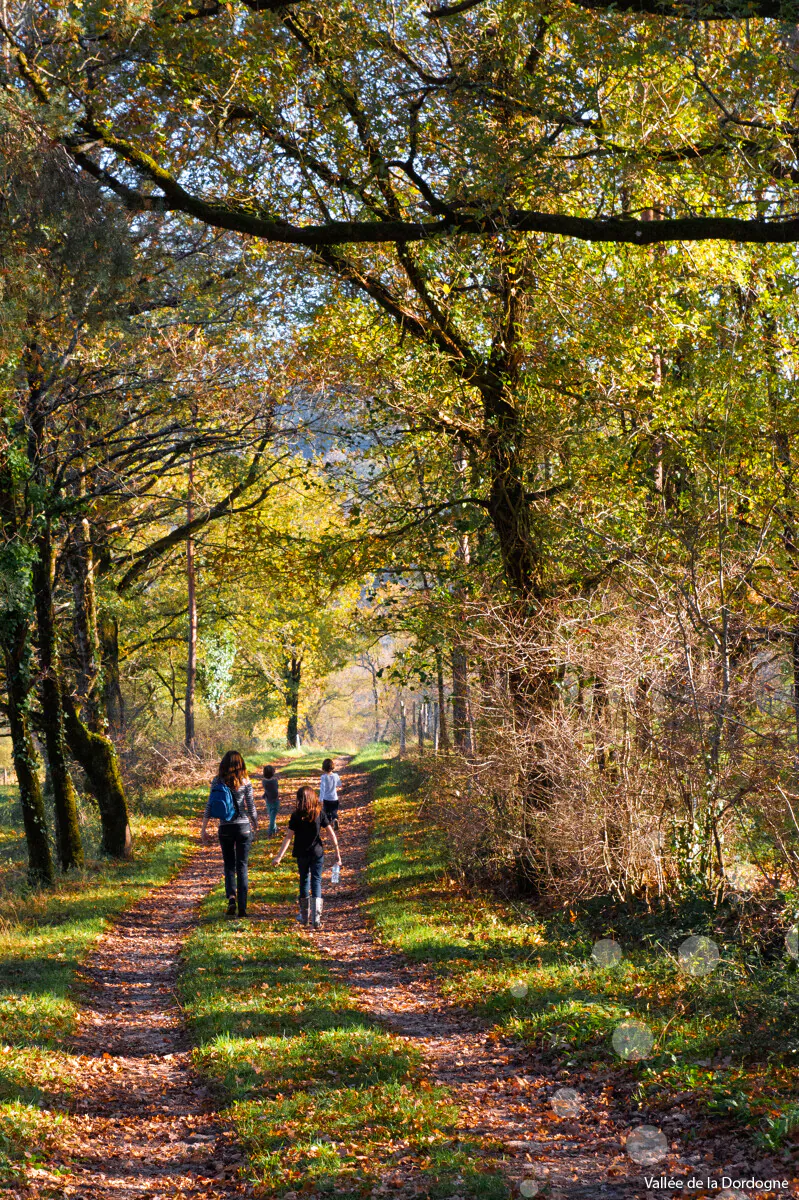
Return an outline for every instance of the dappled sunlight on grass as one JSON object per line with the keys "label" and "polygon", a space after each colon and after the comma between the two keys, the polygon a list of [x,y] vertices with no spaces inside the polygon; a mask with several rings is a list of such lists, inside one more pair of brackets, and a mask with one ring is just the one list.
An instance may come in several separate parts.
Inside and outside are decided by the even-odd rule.
{"label": "dappled sunlight on grass", "polygon": [[397,1083],[379,1085],[320,1089],[313,1093],[304,1092],[259,1105],[239,1101],[232,1109],[238,1128],[251,1149],[253,1170],[265,1190],[286,1189],[300,1184],[337,1192],[363,1192],[395,1168],[413,1158],[418,1163],[419,1183],[430,1197],[449,1196],[456,1187],[459,1193],[490,1198],[508,1194],[503,1181],[496,1176],[480,1174],[474,1164],[470,1144],[454,1141],[458,1110],[444,1090]]}

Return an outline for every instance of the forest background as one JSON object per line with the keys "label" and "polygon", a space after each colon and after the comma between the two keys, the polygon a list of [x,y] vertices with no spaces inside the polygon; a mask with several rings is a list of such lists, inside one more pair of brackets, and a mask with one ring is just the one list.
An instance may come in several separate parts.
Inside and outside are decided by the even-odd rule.
{"label": "forest background", "polygon": [[452,865],[465,876],[566,904],[602,896],[649,905],[758,890],[784,913],[799,882],[795,778],[799,756],[799,608],[795,474],[797,96],[799,45],[792,13],[769,7],[500,3],[445,6],[125,1],[119,4],[5,3],[2,13],[2,451],[0,485],[4,705],[25,825],[31,881],[47,882],[84,861],[83,823],[96,804],[105,853],[129,852],[128,811],[141,787],[231,743],[389,739],[422,752],[437,820],[457,828]]}

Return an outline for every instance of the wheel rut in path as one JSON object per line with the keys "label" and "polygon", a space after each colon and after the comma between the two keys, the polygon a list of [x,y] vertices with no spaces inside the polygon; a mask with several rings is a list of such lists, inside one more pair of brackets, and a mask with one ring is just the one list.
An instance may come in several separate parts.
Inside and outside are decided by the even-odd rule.
{"label": "wheel rut in path", "polygon": [[[502,1143],[505,1175],[515,1188],[526,1179],[526,1193],[542,1192],[542,1200],[627,1200],[647,1194],[641,1173],[622,1151],[621,1130],[591,1087],[574,1080],[571,1072],[554,1073],[531,1049],[508,1039],[498,1039],[486,1022],[444,998],[433,970],[383,946],[372,936],[365,914],[367,852],[371,827],[369,776],[341,764],[338,768],[349,788],[342,798],[340,838],[344,865],[339,886],[326,890],[323,929],[313,935],[329,957],[329,968],[353,993],[359,1005],[390,1031],[422,1050],[430,1082],[450,1088],[463,1113],[460,1130],[465,1138]],[[585,1098],[585,1110],[578,1121],[554,1120],[550,1100],[554,1089],[564,1086],[579,1087]],[[401,1185],[398,1178],[390,1190],[413,1194],[412,1178]]]}
{"label": "wheel rut in path", "polygon": [[198,923],[197,906],[220,877],[218,857],[199,848],[175,878],[126,910],[99,941],[80,975],[88,987],[82,1003],[77,1034],[71,1044],[75,1074],[75,1096],[58,1172],[34,1170],[25,1196],[56,1196],[79,1200],[194,1200],[224,1200],[249,1194],[237,1176],[242,1157],[230,1132],[215,1113],[211,1096],[191,1067],[189,1043],[175,995],[179,958],[183,943]]}

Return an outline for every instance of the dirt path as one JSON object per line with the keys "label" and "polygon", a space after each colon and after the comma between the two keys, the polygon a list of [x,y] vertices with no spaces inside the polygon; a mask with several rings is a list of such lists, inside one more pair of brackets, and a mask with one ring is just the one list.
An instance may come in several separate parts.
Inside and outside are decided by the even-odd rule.
{"label": "dirt path", "polygon": [[199,849],[175,878],[126,911],[100,940],[81,975],[89,990],[83,1002],[78,1032],[71,1047],[75,1057],[75,1094],[71,1130],[52,1169],[30,1170],[31,1185],[24,1194],[99,1200],[179,1200],[202,1196],[214,1200],[248,1194],[236,1177],[241,1156],[230,1133],[218,1122],[209,1093],[191,1069],[189,1045],[174,994],[181,946],[197,923],[197,906],[220,877],[218,855]]}
{"label": "dirt path", "polygon": [[[99,942],[82,975],[88,987],[74,1044],[75,1094],[70,1129],[49,1169],[31,1168],[25,1197],[91,1200],[177,1200],[201,1197],[211,1200],[249,1195],[237,1174],[243,1158],[230,1131],[221,1124],[210,1095],[191,1068],[189,1045],[174,992],[182,944],[197,925],[197,906],[219,878],[219,854],[198,849],[175,879],[126,911]],[[526,1197],[541,1191],[543,1200],[630,1200],[647,1195],[642,1172],[622,1151],[626,1114],[613,1106],[601,1076],[575,1076],[570,1070],[557,1072],[530,1049],[496,1037],[480,1019],[445,1002],[433,971],[381,946],[372,935],[362,907],[366,896],[366,858],[371,822],[368,776],[342,766],[349,788],[342,805],[341,837],[345,866],[339,888],[327,890],[323,931],[312,935],[329,957],[329,967],[352,991],[360,1007],[422,1051],[431,1082],[450,1087],[461,1108],[463,1137],[501,1146],[505,1175]],[[577,1119],[556,1118],[550,1103],[554,1091],[564,1086],[580,1088],[585,1106]],[[411,1167],[404,1175],[400,1162],[381,1191],[404,1197],[419,1195]],[[276,909],[258,904],[257,874],[253,881],[253,918],[273,921]],[[684,1159],[673,1155],[656,1172],[670,1173]],[[693,1170],[708,1177],[712,1165],[693,1158]]]}
{"label": "dirt path", "polygon": [[[371,825],[368,777],[342,765],[339,769],[350,787],[342,802],[340,839],[345,864],[340,885],[326,893],[323,930],[314,936],[330,957],[330,970],[351,988],[360,1006],[377,1018],[387,1029],[422,1049],[431,1082],[452,1088],[463,1111],[463,1135],[503,1143],[505,1172],[515,1190],[523,1180],[528,1196],[540,1189],[548,1200],[583,1200],[598,1197],[608,1200],[647,1196],[640,1169],[623,1152],[620,1127],[599,1081],[576,1080],[570,1071],[555,1077],[531,1050],[511,1041],[497,1039],[482,1020],[451,1005],[442,997],[433,971],[381,946],[371,934],[362,906],[366,892],[366,857]],[[553,1093],[562,1086],[579,1088],[586,1104],[578,1120],[556,1118],[550,1103]],[[413,1193],[413,1180],[396,1177],[391,1191]]]}

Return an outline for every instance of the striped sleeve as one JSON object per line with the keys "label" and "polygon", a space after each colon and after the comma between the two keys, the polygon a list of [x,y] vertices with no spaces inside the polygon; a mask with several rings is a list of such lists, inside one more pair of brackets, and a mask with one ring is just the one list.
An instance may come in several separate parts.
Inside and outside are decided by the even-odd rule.
{"label": "striped sleeve", "polygon": [[258,821],[257,812],[255,807],[252,783],[248,781],[245,785],[244,792],[244,797],[247,814],[254,827],[257,827]]}

